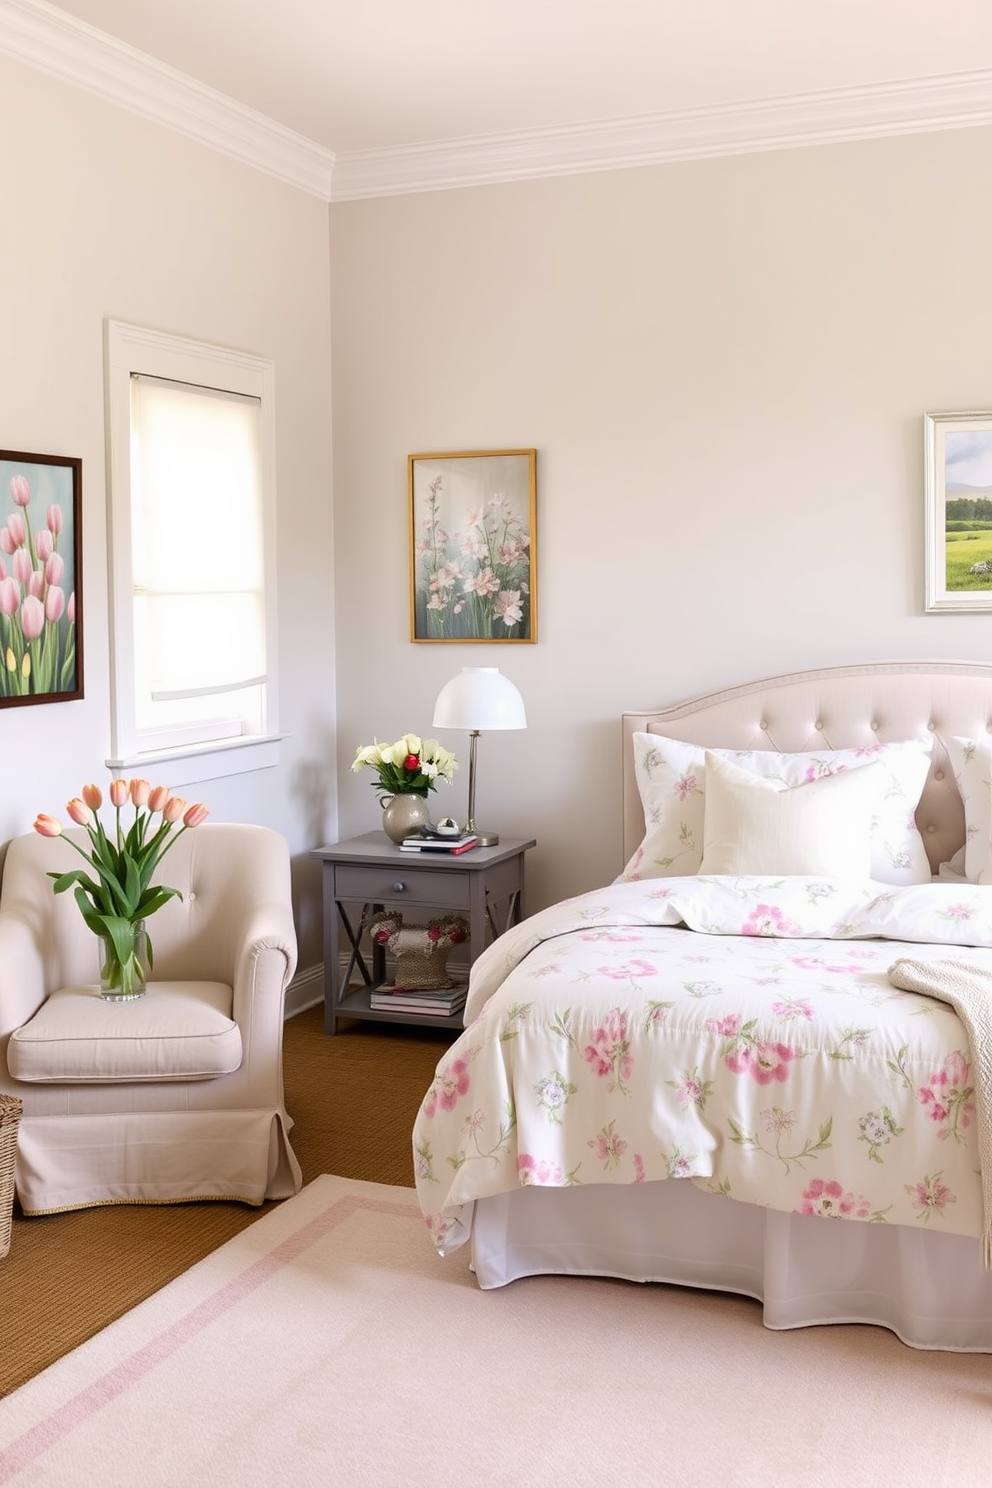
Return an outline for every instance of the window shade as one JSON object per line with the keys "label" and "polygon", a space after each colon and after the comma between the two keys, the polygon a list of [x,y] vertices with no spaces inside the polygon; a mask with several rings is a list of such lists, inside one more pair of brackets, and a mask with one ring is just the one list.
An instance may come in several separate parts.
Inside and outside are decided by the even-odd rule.
{"label": "window shade", "polygon": [[139,691],[156,702],[221,694],[264,683],[266,668],[262,501],[258,399],[134,374],[131,380],[132,414],[131,495],[136,677]]}

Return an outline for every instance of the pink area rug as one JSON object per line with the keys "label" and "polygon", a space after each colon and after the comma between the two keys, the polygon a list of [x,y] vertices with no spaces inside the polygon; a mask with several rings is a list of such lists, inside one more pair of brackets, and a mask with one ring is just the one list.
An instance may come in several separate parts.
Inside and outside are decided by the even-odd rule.
{"label": "pink area rug", "polygon": [[0,1485],[255,1488],[397,1488],[657,1485],[661,1488],[839,1488],[943,1488],[987,1481],[992,1433],[992,1370],[987,1356],[913,1352],[884,1330],[844,1326],[774,1334],[763,1329],[756,1303],[722,1295],[583,1278],[532,1278],[489,1293],[476,1288],[465,1250],[442,1262],[434,1254],[410,1190],[322,1177],[39,1377],[0,1402]]}

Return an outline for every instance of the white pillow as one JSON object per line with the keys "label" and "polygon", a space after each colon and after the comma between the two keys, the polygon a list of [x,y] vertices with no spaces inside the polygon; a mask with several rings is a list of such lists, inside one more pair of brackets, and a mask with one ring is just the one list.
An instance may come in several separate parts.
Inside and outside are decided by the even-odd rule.
{"label": "white pillow", "polygon": [[810,875],[864,881],[870,877],[872,812],[879,790],[879,764],[875,763],[792,786],[762,778],[708,751],[705,756],[706,795],[703,856],[699,871],[701,875],[767,874],[777,875]]}
{"label": "white pillow", "polygon": [[963,871],[967,880],[976,883],[992,883],[992,749],[992,739],[952,736],[945,741],[950,763],[964,807],[966,831],[964,865]]}
{"label": "white pillow", "polygon": [[[872,819],[872,880],[903,886],[931,881],[932,873],[914,815],[929,769],[933,738],[929,737],[847,750],[786,754],[760,750],[715,750],[709,751],[758,776],[791,786],[877,761],[880,765],[878,792]],[[677,741],[658,734],[635,732],[633,738],[635,773],[647,827],[644,839],[619,878],[642,879],[697,874],[702,857],[705,792],[705,752],[703,746]]]}

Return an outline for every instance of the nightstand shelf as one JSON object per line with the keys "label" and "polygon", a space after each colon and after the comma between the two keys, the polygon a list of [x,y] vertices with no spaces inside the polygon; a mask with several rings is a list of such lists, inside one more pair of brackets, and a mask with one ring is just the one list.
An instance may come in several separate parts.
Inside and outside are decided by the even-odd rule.
{"label": "nightstand shelf", "polygon": [[444,910],[462,913],[469,921],[469,955],[473,962],[488,943],[524,918],[524,858],[534,839],[502,839],[496,846],[478,847],[459,855],[426,854],[416,855],[402,851],[379,830],[313,851],[311,855],[322,861],[322,884],[325,978],[325,1030],[334,1035],[339,1016],[458,1030],[463,1026],[461,1012],[446,1016],[371,1009],[370,994],[386,982],[385,954],[381,946],[366,943],[365,930],[370,916],[382,908],[423,909],[425,919]]}

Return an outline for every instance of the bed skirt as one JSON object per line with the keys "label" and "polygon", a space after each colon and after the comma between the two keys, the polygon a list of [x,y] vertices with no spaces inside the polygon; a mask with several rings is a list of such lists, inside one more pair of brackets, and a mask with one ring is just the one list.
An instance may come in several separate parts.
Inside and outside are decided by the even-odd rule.
{"label": "bed skirt", "polygon": [[472,1240],[473,1262],[478,1284],[487,1290],[533,1274],[580,1274],[726,1291],[749,1296],[762,1303],[764,1325],[773,1330],[843,1322],[884,1326],[913,1348],[992,1353],[992,1274],[982,1268],[980,1240],[930,1230],[817,1218],[763,1209],[706,1192],[683,1180],[638,1185],[593,1185],[562,1189],[531,1187],[475,1202]]}

